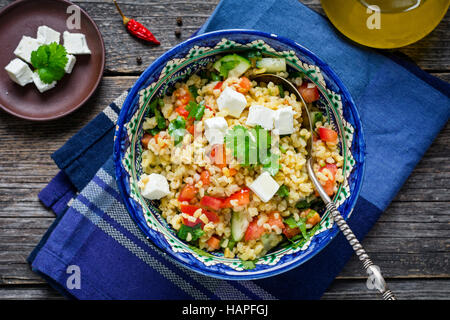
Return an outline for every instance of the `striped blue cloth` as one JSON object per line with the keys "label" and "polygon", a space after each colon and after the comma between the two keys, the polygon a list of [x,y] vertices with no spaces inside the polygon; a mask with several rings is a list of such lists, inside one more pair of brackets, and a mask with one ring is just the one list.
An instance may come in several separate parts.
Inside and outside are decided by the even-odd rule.
{"label": "striped blue cloth", "polygon": [[[61,171],[38,196],[43,204],[56,213],[56,219],[28,259],[34,271],[38,273],[65,296],[81,299],[319,299],[354,252],[340,233],[323,251],[298,268],[271,278],[254,281],[225,281],[206,277],[190,271],[177,264],[148,241],[130,218],[122,202],[115,182],[112,155],[114,127],[127,92],[126,91],[52,156]],[[380,55],[373,51],[355,46],[338,35],[324,18],[294,0],[223,0],[200,32],[236,27],[254,28],[286,36],[295,40],[316,52],[336,71],[352,93],[361,114],[367,142],[367,171],[361,194],[349,223],[359,239],[363,238],[392,199],[421,157],[450,116],[450,85],[427,74],[407,61]]]}

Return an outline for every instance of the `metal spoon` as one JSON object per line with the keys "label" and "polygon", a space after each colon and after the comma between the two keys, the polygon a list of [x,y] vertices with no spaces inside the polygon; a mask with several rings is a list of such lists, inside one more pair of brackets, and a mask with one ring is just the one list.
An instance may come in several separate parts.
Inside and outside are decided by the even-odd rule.
{"label": "metal spoon", "polygon": [[[367,287],[371,290],[375,289],[379,291],[384,300],[396,300],[395,296],[388,288],[378,266],[374,265],[366,252],[336,207],[334,203],[324,190],[321,184],[318,180],[312,168],[313,159],[312,154],[312,133],[308,142],[309,149],[308,158],[306,162],[307,170],[309,177],[325,204],[326,208],[331,214],[334,220],[352,247],[358,257],[362,263],[364,268],[369,276],[366,283]],[[304,121],[304,125],[309,127],[311,133],[313,130],[310,114],[307,105],[295,86],[290,82],[284,78],[271,74],[260,74],[252,77],[252,80],[254,80],[268,83],[269,82],[285,87],[290,92],[294,94],[302,104],[307,118],[303,117]],[[331,102],[326,94],[323,95],[331,105]]]}

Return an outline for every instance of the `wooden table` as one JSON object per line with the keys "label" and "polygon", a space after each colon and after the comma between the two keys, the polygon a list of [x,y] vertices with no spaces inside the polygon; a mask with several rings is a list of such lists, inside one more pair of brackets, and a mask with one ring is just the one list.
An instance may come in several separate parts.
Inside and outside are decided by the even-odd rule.
{"label": "wooden table", "polygon": [[[167,50],[188,37],[207,19],[219,0],[197,0],[181,1],[159,0],[150,1],[136,0],[119,1],[127,15],[134,17],[150,27],[162,44],[159,48],[147,46],[127,35],[111,1],[105,0],[83,0],[76,2],[90,14],[99,26],[105,40],[107,59],[104,77],[97,91],[87,104],[74,113],[62,119],[45,123],[33,123],[18,119],[0,111],[0,299],[61,299],[60,295],[47,285],[45,281],[31,271],[26,261],[27,256],[53,221],[55,216],[45,209],[38,200],[37,194],[59,170],[49,156],[69,138],[78,131],[125,89],[131,86],[146,66]],[[400,299],[450,299],[450,272],[449,268],[450,246],[450,126],[447,124],[390,206],[367,236],[363,243],[375,262],[380,265],[392,289]],[[420,67],[445,80],[450,81],[450,13],[436,29],[422,41],[400,50],[415,60]],[[352,258],[322,299],[375,299],[375,295],[366,290],[365,277],[357,260]],[[302,0],[317,12],[323,13],[318,0]],[[177,38],[174,33],[177,17],[182,17],[181,37]],[[0,8],[13,1],[0,0]],[[136,59],[139,55],[144,62],[138,66]]]}

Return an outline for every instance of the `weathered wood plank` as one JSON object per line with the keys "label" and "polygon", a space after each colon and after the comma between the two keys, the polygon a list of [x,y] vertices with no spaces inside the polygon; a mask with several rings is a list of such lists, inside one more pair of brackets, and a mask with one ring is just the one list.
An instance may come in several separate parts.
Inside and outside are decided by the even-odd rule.
{"label": "weathered wood plank", "polygon": [[[219,0],[191,1],[119,1],[123,10],[130,16],[134,17],[149,27],[162,44],[156,47],[137,41],[130,36],[123,27],[120,17],[111,1],[105,0],[74,1],[88,12],[96,22],[104,37],[107,53],[106,74],[140,73],[160,55],[178,43],[188,38],[205,22],[215,7]],[[421,67],[428,70],[450,70],[450,52],[449,48],[450,36],[448,29],[450,21],[448,13],[439,26],[429,35],[421,41],[399,50],[409,56]],[[303,0],[301,1],[323,15],[319,0]],[[175,37],[174,29],[180,28],[176,25],[176,19],[179,16],[183,18],[182,34],[180,38]],[[136,60],[137,55],[143,58],[143,65],[137,65]],[[0,0],[0,8],[10,2],[12,0]]]}
{"label": "weathered wood plank", "polygon": [[[403,300],[447,300],[450,295],[450,280],[432,280],[410,279],[405,280],[389,279],[388,285],[398,299]],[[375,299],[379,299],[378,295],[370,291],[368,291],[365,285],[365,281],[353,281],[345,280],[343,281],[335,281],[332,285],[322,297],[323,300],[334,299],[347,300],[345,299],[354,300]]]}

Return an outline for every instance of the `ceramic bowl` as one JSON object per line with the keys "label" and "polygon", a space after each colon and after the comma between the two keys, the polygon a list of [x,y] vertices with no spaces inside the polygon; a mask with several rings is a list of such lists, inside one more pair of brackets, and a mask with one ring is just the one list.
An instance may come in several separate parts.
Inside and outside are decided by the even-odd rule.
{"label": "ceramic bowl", "polygon": [[137,184],[142,173],[141,162],[142,147],[140,141],[143,135],[142,123],[147,110],[148,101],[173,89],[175,83],[183,80],[203,68],[219,54],[255,49],[261,50],[266,55],[285,58],[289,69],[303,72],[309,79],[317,85],[321,93],[319,105],[322,110],[327,113],[335,129],[339,134],[340,145],[344,159],[343,173],[346,179],[333,199],[345,219],[350,216],[359,193],[364,171],[364,154],[365,146],[360,118],[351,96],[336,74],[318,56],[294,41],[271,34],[248,30],[223,30],[196,36],[178,45],[157,59],[140,77],[132,88],[121,110],[116,129],[114,152],[117,182],[125,204],[132,218],[154,244],[184,266],[205,275],[223,279],[246,280],[263,278],[279,274],[298,266],[310,259],[324,248],[334,238],[339,230],[327,213],[322,212],[323,217],[321,223],[314,229],[314,233],[308,240],[304,239],[279,248],[252,262],[244,262],[238,259],[225,258],[222,254],[212,254],[194,247],[176,237],[176,233],[160,214],[157,203],[144,199]]}

